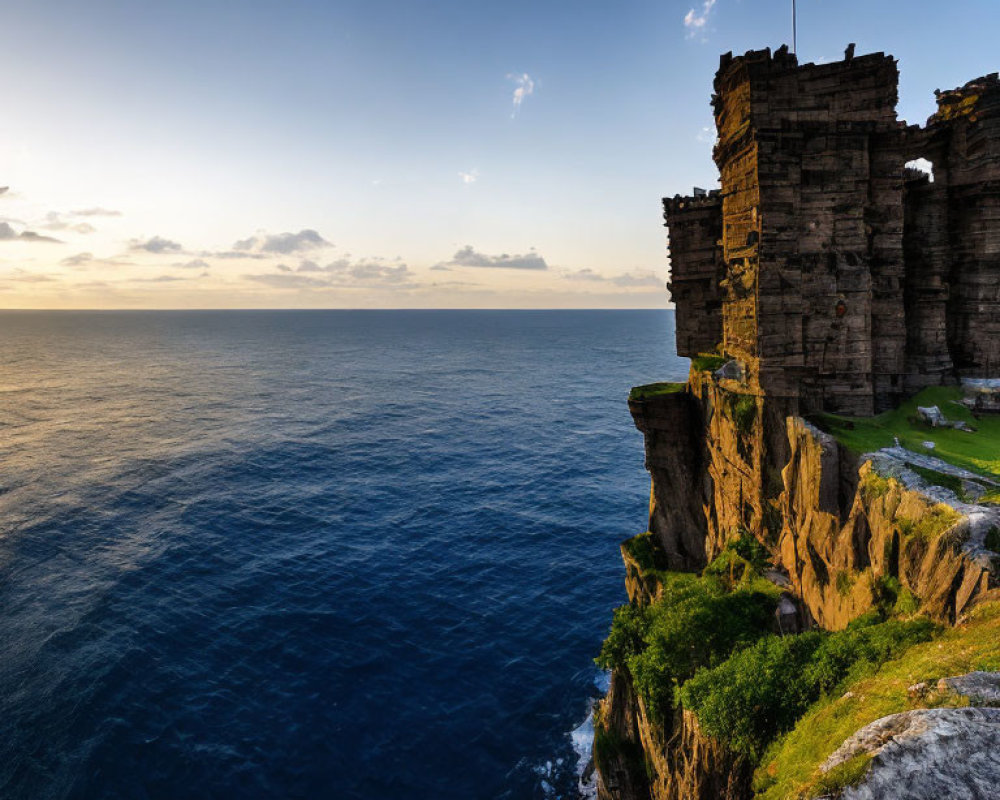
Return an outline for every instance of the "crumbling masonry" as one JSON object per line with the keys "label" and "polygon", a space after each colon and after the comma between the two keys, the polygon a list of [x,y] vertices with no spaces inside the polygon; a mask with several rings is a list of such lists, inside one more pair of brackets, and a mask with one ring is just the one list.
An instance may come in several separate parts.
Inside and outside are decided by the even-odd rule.
{"label": "crumbling masonry", "polygon": [[[843,62],[801,65],[785,48],[722,56],[713,98],[718,137],[714,152],[722,190],[663,200],[671,250],[671,292],[675,303],[678,353],[690,357],[719,349],[739,364],[747,392],[779,401],[785,413],[828,411],[870,416],[928,385],[956,382],[961,377],[1000,377],[1000,81],[995,73],[937,95],[938,110],[923,127],[907,125],[896,118],[898,72],[895,59],[880,53],[854,58],[851,45]],[[933,178],[903,165],[920,157],[933,163]]]}

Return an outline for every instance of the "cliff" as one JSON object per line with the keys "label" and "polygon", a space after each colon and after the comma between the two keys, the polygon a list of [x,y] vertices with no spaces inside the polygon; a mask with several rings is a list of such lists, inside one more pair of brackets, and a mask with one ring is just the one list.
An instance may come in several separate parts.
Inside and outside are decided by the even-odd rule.
{"label": "cliff", "polygon": [[[800,416],[784,418],[784,468],[776,475],[768,470],[769,415],[762,410],[768,403],[733,392],[729,379],[694,369],[686,387],[634,392],[629,404],[637,427],[644,435],[651,488],[648,531],[622,544],[630,606],[619,611],[599,662],[612,670],[611,689],[595,714],[595,760],[600,798],[665,800],[818,797],[858,780],[859,757],[822,769],[848,736],[882,718],[882,709],[901,714],[962,703],[935,692],[906,692],[913,684],[935,685],[957,671],[1000,670],[1000,653],[981,634],[962,639],[970,620],[984,614],[992,630],[1000,629],[1000,593],[996,592],[1000,542],[1000,505],[968,502],[952,490],[926,481],[930,468],[967,474],[944,461],[891,447],[860,455]],[[995,734],[993,717],[950,720],[907,716],[914,744],[859,759],[872,772],[871,787],[885,785],[919,745],[946,762],[939,741],[956,727],[987,744]],[[837,714],[837,703],[910,664],[906,679],[892,681],[885,703],[853,709],[853,729],[840,728],[804,755],[789,744],[811,727],[810,715]],[[910,654],[924,642],[936,646],[952,641],[931,669]],[[906,797],[936,797],[941,775]],[[971,472],[969,482],[987,490],[995,479]],[[880,796],[859,788],[848,797]],[[1000,692],[988,700],[1000,706]]]}
{"label": "cliff", "polygon": [[[1000,328],[1000,243],[990,222],[1000,173],[1000,84],[994,74],[938,96],[939,110],[922,129],[896,121],[896,61],[881,53],[855,58],[852,45],[841,63],[801,66],[786,49],[722,57],[714,98],[722,191],[664,200],[671,240],[672,290],[677,308],[677,351],[692,358],[687,382],[633,388],[627,404],[643,439],[651,486],[647,530],[622,544],[629,604],[618,609],[597,662],[611,672],[610,690],[595,713],[594,757],[600,797],[609,800],[986,797],[1000,781],[1000,767],[990,755],[1000,739],[1000,590],[1000,340],[988,334]],[[920,153],[934,158],[934,182],[902,164]]]}

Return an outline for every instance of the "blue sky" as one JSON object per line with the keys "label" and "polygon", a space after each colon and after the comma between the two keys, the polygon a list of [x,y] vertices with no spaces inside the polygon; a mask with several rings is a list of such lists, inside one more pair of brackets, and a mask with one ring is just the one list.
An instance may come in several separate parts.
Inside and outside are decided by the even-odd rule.
{"label": "blue sky", "polygon": [[[0,216],[0,307],[659,307],[666,304],[667,260],[658,198],[712,183],[710,88],[720,53],[779,45],[790,39],[790,2],[766,0],[573,2],[288,1],[62,2],[40,0],[6,7],[0,39],[5,108],[0,124]],[[999,69],[1000,4],[993,1],[929,2],[798,0],[800,62],[838,60],[851,40],[859,54],[883,49],[901,60],[900,117],[920,123],[933,111],[933,92]]]}

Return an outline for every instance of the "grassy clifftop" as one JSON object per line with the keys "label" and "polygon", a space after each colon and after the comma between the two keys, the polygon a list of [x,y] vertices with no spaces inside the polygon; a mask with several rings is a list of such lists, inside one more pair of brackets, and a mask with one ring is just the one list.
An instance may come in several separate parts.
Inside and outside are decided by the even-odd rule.
{"label": "grassy clifftop", "polygon": [[[811,419],[817,426],[834,436],[842,445],[859,454],[893,446],[897,437],[903,447],[916,453],[931,454],[956,466],[991,477],[1000,478],[1000,415],[986,415],[976,418],[962,402],[963,393],[960,387],[928,387],[896,408],[871,418],[848,417],[830,414],[817,414]],[[935,428],[919,420],[917,408],[936,405],[949,421],[962,421],[974,430],[968,431],[945,427]],[[925,441],[934,442],[933,452],[923,446]]]}
{"label": "grassy clifftop", "polygon": [[[755,782],[758,796],[771,800],[815,797],[830,789],[831,777],[819,773],[819,766],[849,736],[869,723],[888,715],[917,708],[967,704],[967,700],[957,695],[944,693],[912,693],[909,688],[922,683],[933,687],[939,679],[979,670],[1000,671],[1000,649],[995,645],[1000,637],[1000,602],[990,602],[977,607],[962,624],[942,632],[930,641],[913,646],[901,656],[885,663],[872,674],[850,682],[817,701],[798,721],[792,730],[772,745],[758,769]],[[840,776],[849,781],[852,775]]]}

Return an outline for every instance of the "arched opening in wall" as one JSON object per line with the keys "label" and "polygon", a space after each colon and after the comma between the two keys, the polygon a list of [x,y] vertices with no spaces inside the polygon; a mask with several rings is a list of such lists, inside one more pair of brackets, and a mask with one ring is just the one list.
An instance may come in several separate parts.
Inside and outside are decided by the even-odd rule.
{"label": "arched opening in wall", "polygon": [[[904,169],[908,171],[924,173],[928,178],[930,183],[934,183],[934,178],[933,163],[925,158],[920,158],[904,163]],[[920,176],[907,174],[907,179],[919,177]]]}

